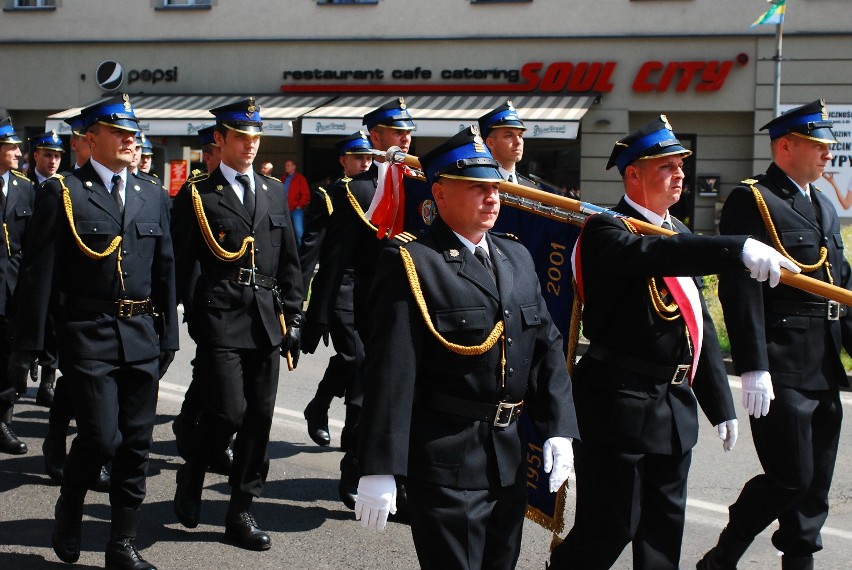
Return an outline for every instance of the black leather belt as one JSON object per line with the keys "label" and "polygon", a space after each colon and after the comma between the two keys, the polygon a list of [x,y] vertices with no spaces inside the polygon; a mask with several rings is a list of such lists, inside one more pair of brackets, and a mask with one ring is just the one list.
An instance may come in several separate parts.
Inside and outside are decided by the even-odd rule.
{"label": "black leather belt", "polygon": [[828,320],[836,320],[847,315],[848,309],[847,305],[843,305],[835,301],[819,302],[796,302],[774,301],[768,305],[767,309],[770,313],[794,316],[803,316],[819,318],[824,318]]}
{"label": "black leather belt", "polygon": [[679,385],[689,378],[691,364],[665,365],[650,362],[619,352],[598,344],[590,344],[586,355],[611,365],[643,375],[667,381],[674,385]]}
{"label": "black leather belt", "polygon": [[84,311],[96,313],[103,313],[116,316],[120,318],[129,318],[135,316],[153,314],[153,306],[150,299],[138,300],[121,299],[116,301],[112,301],[80,297],[63,293],[59,294],[59,304],[64,307]]}
{"label": "black leather belt", "polygon": [[253,270],[248,268],[238,268],[235,272],[230,273],[227,278],[241,285],[248,286],[257,285],[272,290],[277,286],[277,280],[272,277],[259,274]]}
{"label": "black leather belt", "polygon": [[516,403],[501,402],[496,404],[491,404],[468,400],[435,392],[423,390],[418,390],[415,397],[415,405],[423,406],[431,410],[455,415],[475,420],[488,422],[496,427],[503,428],[507,427],[517,420],[523,409],[523,401]]}

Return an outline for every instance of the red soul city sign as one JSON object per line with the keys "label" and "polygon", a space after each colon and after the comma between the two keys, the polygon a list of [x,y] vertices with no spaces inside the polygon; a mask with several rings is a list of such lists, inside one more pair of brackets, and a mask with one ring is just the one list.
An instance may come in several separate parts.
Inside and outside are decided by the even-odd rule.
{"label": "red soul city sign", "polygon": [[[582,93],[593,92],[604,93],[613,91],[612,77],[618,62],[563,62],[546,64],[542,62],[527,62],[519,70],[485,69],[465,69],[443,70],[436,73],[419,67],[414,70],[392,70],[390,76],[394,79],[412,79],[422,81],[414,84],[358,83],[359,80],[385,80],[384,70],[328,70],[284,71],[284,79],[313,82],[281,85],[281,92],[504,92],[571,92]],[[692,89],[697,92],[709,92],[721,89],[734,65],[744,66],[748,64],[749,55],[741,53],[732,60],[704,60],[663,62],[654,60],[644,62],[639,68],[632,83],[632,90],[639,93],[668,91],[673,88],[675,92],[684,92]],[[471,79],[504,79],[502,83],[457,83]],[[325,80],[352,81],[345,83],[316,83],[312,81]],[[432,77],[439,77],[446,82],[428,83]]]}

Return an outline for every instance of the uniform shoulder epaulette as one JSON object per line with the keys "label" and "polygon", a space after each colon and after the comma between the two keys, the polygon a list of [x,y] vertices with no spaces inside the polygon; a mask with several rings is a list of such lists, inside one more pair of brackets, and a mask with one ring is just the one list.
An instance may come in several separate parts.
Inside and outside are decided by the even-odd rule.
{"label": "uniform shoulder epaulette", "polygon": [[30,181],[30,179],[24,174],[20,172],[13,169],[9,171],[16,176],[23,179]]}
{"label": "uniform shoulder epaulette", "polygon": [[187,181],[188,182],[194,182],[198,181],[203,180],[209,177],[211,175],[207,172],[200,172],[196,175],[194,175],[190,177]]}
{"label": "uniform shoulder epaulette", "polygon": [[404,245],[416,240],[417,236],[409,232],[403,232],[396,234],[391,240],[391,242],[400,245]]}
{"label": "uniform shoulder epaulette", "polygon": [[354,178],[345,176],[340,179],[340,181],[341,183],[346,184],[352,180]]}
{"label": "uniform shoulder epaulette", "polygon": [[154,173],[151,175],[156,178],[159,178],[158,174]]}
{"label": "uniform shoulder epaulette", "polygon": [[190,174],[190,178],[196,177],[197,176],[203,173],[203,171],[199,169],[193,169]]}
{"label": "uniform shoulder epaulette", "polygon": [[514,240],[519,242],[521,241],[519,237],[511,233],[497,232],[491,231],[493,232],[488,232],[493,236],[500,237]]}
{"label": "uniform shoulder epaulette", "polygon": [[757,179],[748,178],[741,180],[741,184],[748,185],[750,186],[755,184],[759,182],[758,181]]}
{"label": "uniform shoulder epaulette", "polygon": [[325,203],[327,212],[330,217],[333,214],[334,208],[330,197],[327,191],[321,186],[317,187],[317,192],[324,201]]}
{"label": "uniform shoulder epaulette", "polygon": [[258,172],[258,174],[262,177],[276,182],[280,182],[280,180],[279,179],[272,176],[265,175],[261,173]]}

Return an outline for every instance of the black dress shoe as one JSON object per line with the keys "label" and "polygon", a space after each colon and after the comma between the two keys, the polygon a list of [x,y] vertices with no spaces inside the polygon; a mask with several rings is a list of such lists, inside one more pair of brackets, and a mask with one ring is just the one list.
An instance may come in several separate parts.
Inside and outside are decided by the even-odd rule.
{"label": "black dress shoe", "polygon": [[715,547],[710,550],[700,559],[696,565],[696,570],[736,570],[736,565],[727,565],[718,559],[716,549]]}
{"label": "black dress shoe", "polygon": [[111,478],[110,474],[106,467],[107,466],[102,466],[99,473],[97,477],[92,484],[91,490],[99,492],[105,493],[109,492],[110,488]]}
{"label": "black dress shoe", "polygon": [[200,479],[192,473],[188,465],[186,464],[178,469],[176,476],[177,485],[173,504],[175,514],[178,520],[184,527],[191,528],[197,527],[200,517],[201,498],[203,486],[203,472]]}
{"label": "black dress shoe", "polygon": [[357,491],[359,479],[357,472],[357,459],[350,453],[346,453],[341,460],[340,465],[341,477],[338,486],[338,492],[341,499],[345,506],[350,510],[354,510],[357,497]]}
{"label": "black dress shoe", "polygon": [[331,442],[328,425],[328,409],[321,406],[313,398],[304,411],[304,416],[307,421],[308,431],[309,436],[317,445],[324,446],[329,446]]}
{"label": "black dress shoe", "polygon": [[107,543],[105,557],[105,570],[157,570],[155,566],[149,563],[142,558],[135,546],[131,538],[124,538],[120,540],[111,540]]}
{"label": "black dress shoe", "polygon": [[243,511],[238,513],[233,513],[229,512],[226,516],[226,526],[225,535],[227,540],[231,543],[242,548],[250,550],[263,551],[268,550],[271,546],[271,538],[267,533],[258,528],[255,520],[251,514],[247,511]]}
{"label": "black dress shoe", "polygon": [[54,552],[63,562],[71,564],[76,562],[80,555],[82,510],[83,506],[82,498],[71,500],[61,494],[55,508],[55,521],[52,536],[52,544]]}
{"label": "black dress shoe", "polygon": [[215,473],[225,475],[230,475],[233,462],[233,453],[230,447],[227,447],[221,451],[216,453],[210,463],[209,470]]}
{"label": "black dress shoe", "polygon": [[45,469],[47,474],[53,482],[61,484],[63,476],[66,454],[64,437],[61,441],[52,435],[49,431],[43,442],[42,447],[45,463]]}
{"label": "black dress shoe", "polygon": [[36,397],[36,405],[50,408],[53,402],[54,397],[55,369],[42,367],[41,380]]}
{"label": "black dress shoe", "polygon": [[28,449],[26,444],[20,440],[18,438],[11,429],[8,424],[4,422],[0,422],[0,452],[15,455],[22,455],[27,453]]}

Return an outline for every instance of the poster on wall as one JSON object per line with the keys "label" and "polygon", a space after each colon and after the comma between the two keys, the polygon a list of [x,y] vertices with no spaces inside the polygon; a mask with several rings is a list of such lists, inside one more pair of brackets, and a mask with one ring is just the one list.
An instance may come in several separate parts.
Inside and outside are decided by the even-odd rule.
{"label": "poster on wall", "polygon": [[[839,216],[843,218],[848,218],[847,222],[852,221],[852,105],[835,105],[827,104],[828,119],[834,123],[832,130],[838,143],[829,146],[833,157],[826,168],[822,178],[813,182],[835,206]],[[782,105],[780,110],[784,112],[799,105]]]}

